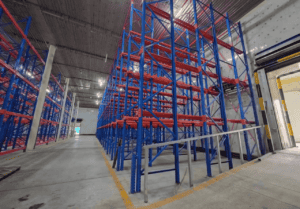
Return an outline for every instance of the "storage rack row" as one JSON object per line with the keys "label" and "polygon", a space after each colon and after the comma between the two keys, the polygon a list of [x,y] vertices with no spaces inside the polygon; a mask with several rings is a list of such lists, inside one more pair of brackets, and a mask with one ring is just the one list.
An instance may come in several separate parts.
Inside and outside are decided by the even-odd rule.
{"label": "storage rack row", "polygon": [[67,101],[66,99],[65,108],[64,114],[62,120],[62,126],[60,136],[60,138],[64,138],[63,139],[68,137],[68,133],[69,133],[71,127],[70,126],[71,121],[72,101],[72,92],[68,92]]}
{"label": "storage rack row", "polygon": [[[111,159],[115,161],[117,170],[124,170],[124,160],[131,160],[131,193],[141,192],[142,158],[148,157],[150,167],[160,155],[167,150],[172,150],[174,157],[174,168],[149,172],[152,174],[164,172],[175,171],[175,182],[180,184],[179,157],[187,148],[187,144],[181,143],[171,147],[167,146],[149,150],[149,156],[143,156],[142,147],[148,144],[165,142],[229,131],[229,124],[238,124],[243,128],[259,125],[256,107],[241,24],[232,22],[227,14],[221,14],[213,8],[213,4],[206,4],[199,0],[181,1],[183,5],[179,5],[180,11],[175,15],[173,0],[166,0],[149,2],[143,1],[141,10],[136,8],[133,0],[131,2],[129,22],[124,26],[122,41],[118,49],[117,53],[99,109],[97,128],[97,137]],[[200,152],[204,152],[206,159],[207,175],[212,176],[211,165],[216,156],[216,145],[212,138],[205,138],[200,143],[192,142],[191,147],[195,162]],[[225,100],[228,88],[235,90],[235,96],[238,101],[238,118],[228,118]],[[254,133],[244,131],[243,138],[248,160],[251,160],[255,152]],[[224,149],[229,168],[233,168],[230,138],[229,134],[224,134],[219,141],[220,146]],[[257,133],[261,154],[266,153],[260,130]],[[220,58],[221,51],[227,51],[230,55],[231,61]],[[226,34],[229,40],[226,42],[223,34]],[[246,95],[247,99],[242,99]]]}
{"label": "storage rack row", "polygon": [[[20,150],[25,150],[28,141],[41,84],[48,52],[44,50],[41,56],[38,52],[27,38],[31,23],[31,17],[16,21],[5,6],[1,0],[0,2],[0,69],[1,73],[0,82],[0,155],[6,154]],[[63,96],[64,89],[61,85],[61,76],[56,77],[51,74],[51,78],[49,83],[41,117],[36,141],[36,145],[44,144],[56,139],[63,100]],[[70,92],[66,105],[65,118],[69,117],[71,98],[72,96]],[[21,40],[16,40],[10,35],[10,31],[14,31],[22,36]],[[66,131],[62,129],[62,135],[64,136]],[[64,129],[68,129],[66,125]],[[66,119],[64,122],[67,125]]]}

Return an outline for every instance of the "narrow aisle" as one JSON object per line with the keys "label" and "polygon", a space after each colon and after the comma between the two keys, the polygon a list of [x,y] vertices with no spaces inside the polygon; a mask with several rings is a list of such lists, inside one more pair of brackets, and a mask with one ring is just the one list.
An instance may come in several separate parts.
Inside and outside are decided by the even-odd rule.
{"label": "narrow aisle", "polygon": [[[124,208],[123,202],[107,168],[104,160],[99,149],[99,143],[95,136],[78,136],[65,142],[59,142],[56,146],[50,145],[38,148],[32,152],[24,153],[20,152],[12,155],[0,156],[0,166],[11,165],[21,165],[21,170],[1,181],[0,182],[0,209],[47,208],[120,208]],[[10,161],[5,159],[16,157]]]}

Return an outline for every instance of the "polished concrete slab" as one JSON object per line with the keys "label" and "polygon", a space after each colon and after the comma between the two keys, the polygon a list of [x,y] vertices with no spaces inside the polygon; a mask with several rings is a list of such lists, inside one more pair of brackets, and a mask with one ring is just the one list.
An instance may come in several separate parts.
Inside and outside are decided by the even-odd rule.
{"label": "polished concrete slab", "polygon": [[0,157],[0,166],[6,166],[12,164],[17,164],[22,166],[19,171],[0,182],[0,208],[5,209],[52,208],[109,208],[124,208],[123,202],[106,166],[98,146],[98,140],[93,136],[78,136],[67,141],[62,141],[57,144],[49,144],[27,153],[19,152]]}
{"label": "polished concrete slab", "polygon": [[[141,193],[137,193],[129,195],[134,205],[138,207],[146,206],[152,203],[168,198],[185,191],[191,189],[189,185],[188,162],[187,150],[182,150],[180,157],[180,184],[175,184],[175,171],[163,172],[165,173],[150,174],[148,177],[148,192],[149,204],[144,204],[144,179],[142,175],[142,182]],[[212,166],[212,177],[207,177],[207,173],[205,157],[205,153],[197,152],[197,161],[192,160],[193,176],[193,182],[195,186],[199,184],[207,181],[219,175],[219,169],[217,164],[213,165]],[[170,169],[174,168],[174,157],[171,150],[167,150],[155,160],[151,168],[149,168],[149,171],[157,171],[166,169]],[[131,161],[127,160],[124,164],[124,171],[116,172],[118,176],[120,181],[124,187],[127,192],[130,193],[130,175]],[[221,165],[223,173],[229,170],[228,162]],[[239,159],[233,159],[234,167],[238,167],[241,164]],[[222,157],[222,162],[226,162],[227,158]],[[153,157],[157,153],[153,150]],[[217,163],[217,158],[212,162]],[[112,166],[113,161],[109,161]]]}
{"label": "polished concrete slab", "polygon": [[300,208],[300,149],[296,148],[280,151],[275,154],[263,159],[262,161],[243,169],[235,174],[227,177],[214,184],[209,186],[205,189],[198,191],[180,200],[161,207],[164,209],[187,208],[191,209],[202,208],[240,208],[287,209],[293,209]]}
{"label": "polished concrete slab", "polygon": [[[187,170],[187,155],[180,155],[180,163],[181,185],[175,184],[175,177],[174,172],[169,172],[149,175],[149,202],[144,204],[143,177],[142,180],[142,192],[137,194],[129,194],[130,199],[136,207],[142,207],[157,208],[154,204],[162,206],[158,208],[176,209],[189,208],[259,208],[267,209],[268,208],[300,208],[300,145],[298,147],[277,152],[275,155],[269,154],[260,161],[255,160],[255,164],[241,170],[199,191],[195,191],[189,187],[189,182]],[[209,180],[218,178],[219,173],[217,165],[212,166],[213,177],[206,177],[206,171],[205,158],[203,153],[198,153],[198,160],[192,162],[194,178],[194,187]],[[157,159],[150,170],[168,169],[173,167],[174,158],[170,151]],[[117,173],[120,180],[126,191],[130,192],[130,161],[125,161],[125,170]],[[174,201],[164,206],[163,200],[168,200],[175,195],[182,194],[187,191],[192,191],[192,194],[182,199]],[[241,164],[238,159],[233,159],[234,168],[238,168]],[[222,164],[222,172],[228,171],[228,164]],[[227,160],[223,157],[222,161]]]}
{"label": "polished concrete slab", "polygon": [[[8,166],[12,164],[17,164],[22,166],[19,171],[0,182],[0,209],[8,209],[71,208],[127,209],[114,180],[107,166],[103,156],[97,139],[93,136],[78,136],[68,140],[41,146],[35,150],[27,153],[18,152],[5,156],[0,156],[0,166]],[[262,161],[241,169],[237,172],[226,177],[198,191],[190,188],[188,184],[187,161],[187,155],[180,156],[181,178],[182,184],[176,185],[174,181],[174,172],[149,175],[149,204],[144,204],[143,199],[143,192],[136,194],[129,194],[130,182],[130,161],[126,161],[124,171],[115,173],[136,208],[147,206],[151,208],[176,209],[189,208],[252,208],[267,209],[271,208],[286,209],[293,209],[300,208],[300,147],[277,152],[277,154],[266,157]],[[219,174],[217,165],[213,167],[213,178],[206,177],[206,170],[204,155],[200,154],[197,162],[193,162],[194,180],[194,186],[213,179],[217,179]],[[173,157],[170,153],[166,153],[153,164],[153,170],[165,169],[173,167]],[[154,205],[158,201],[162,201],[168,198],[186,191],[191,191],[191,194],[179,200],[172,201],[168,204]],[[234,167],[239,167],[240,163],[238,159],[234,159]],[[224,172],[229,169],[226,163],[221,166]]]}
{"label": "polished concrete slab", "polygon": [[1,166],[0,169],[0,181],[6,178],[11,175],[12,175],[19,170],[20,170],[21,166],[15,165],[11,165],[9,166]]}

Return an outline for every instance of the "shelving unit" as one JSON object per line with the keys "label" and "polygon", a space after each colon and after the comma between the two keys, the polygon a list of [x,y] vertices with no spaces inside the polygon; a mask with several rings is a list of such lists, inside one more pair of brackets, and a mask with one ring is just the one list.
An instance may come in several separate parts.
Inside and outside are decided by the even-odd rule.
{"label": "shelving unit", "polygon": [[[241,24],[230,21],[228,14],[221,14],[213,8],[213,4],[206,5],[199,0],[183,1],[181,9],[176,11],[172,0],[150,2],[143,1],[141,10],[136,9],[132,0],[129,21],[124,27],[122,39],[108,82],[99,110],[97,129],[97,137],[109,156],[111,160],[116,159],[117,170],[124,170],[124,160],[131,160],[131,193],[141,192],[142,161],[143,157],[142,150],[143,145],[163,142],[229,131],[229,124],[241,124],[242,128],[259,125],[256,107]],[[179,159],[180,152],[188,147],[185,143],[171,147],[156,148],[157,150],[149,150],[149,167],[166,149],[173,150],[175,168],[151,172],[151,174],[164,172],[175,171],[175,182],[180,184]],[[192,143],[191,147],[195,162],[200,152],[205,152],[207,172],[207,176],[212,176],[211,170],[212,162],[216,155],[216,145],[211,138],[203,139],[200,144]],[[229,118],[227,114],[226,101],[228,90],[234,91],[239,104],[237,110],[240,118]],[[244,131],[244,144],[247,155],[247,160],[251,160],[255,153],[254,133]],[[230,136],[224,135],[219,139],[220,146],[224,148],[229,169],[233,168],[231,151]],[[257,132],[261,153],[265,154],[265,147],[262,140],[260,130]],[[231,56],[231,60],[225,60],[221,53],[227,51]],[[241,98],[244,94],[249,96],[247,102]],[[249,120],[247,115],[251,115],[255,119]],[[224,40],[227,36],[229,41]]]}
{"label": "shelving unit", "polygon": [[[47,57],[47,51],[44,51],[42,55],[39,54],[27,37],[28,32],[31,24],[31,17],[16,21],[5,6],[1,0],[0,2],[0,63],[1,67],[0,88],[0,155],[6,154],[20,150],[25,150],[28,140],[31,128],[33,116],[35,109],[39,93]],[[59,122],[63,100],[62,101],[64,89],[61,85],[61,76],[56,77],[52,75],[48,87],[48,93],[45,100],[37,138],[36,145],[44,144],[55,140],[58,130],[57,126]],[[18,41],[12,38],[6,30],[9,28],[16,31],[22,36],[22,40]],[[65,117],[68,120],[72,94],[70,92],[67,101]],[[66,126],[62,131],[64,136],[67,129]]]}

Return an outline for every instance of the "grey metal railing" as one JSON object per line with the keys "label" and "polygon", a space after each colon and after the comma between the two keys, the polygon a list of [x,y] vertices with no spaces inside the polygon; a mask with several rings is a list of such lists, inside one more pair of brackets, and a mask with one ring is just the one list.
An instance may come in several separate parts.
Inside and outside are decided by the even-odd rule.
{"label": "grey metal railing", "polygon": [[223,132],[215,134],[202,136],[198,136],[196,137],[184,139],[176,141],[171,141],[163,143],[160,143],[148,145],[143,146],[144,151],[145,155],[144,172],[144,202],[147,203],[148,201],[148,184],[149,162],[149,149],[152,148],[162,147],[163,146],[176,144],[183,143],[187,142],[188,160],[189,180],[189,184],[191,188],[193,185],[192,162],[191,164],[191,141],[196,141],[202,139],[209,138],[213,137],[212,138],[216,137],[217,143],[217,152],[219,172],[222,173],[221,164],[221,158],[219,141],[219,137],[223,135],[225,135],[237,133],[238,135],[238,142],[240,154],[240,160],[242,165],[244,162],[242,145],[241,136],[241,132],[252,130],[254,129],[255,131],[255,140],[258,156],[261,157],[261,154],[258,139],[257,133],[257,129],[263,127],[261,126],[258,126],[254,127],[227,132]]}

